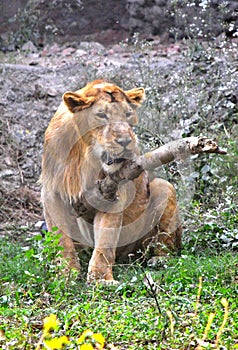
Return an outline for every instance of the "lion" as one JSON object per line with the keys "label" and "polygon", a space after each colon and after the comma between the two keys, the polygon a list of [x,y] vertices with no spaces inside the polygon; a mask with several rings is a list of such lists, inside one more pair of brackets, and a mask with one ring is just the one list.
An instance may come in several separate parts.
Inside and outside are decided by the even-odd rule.
{"label": "lion", "polygon": [[73,92],[69,91],[64,93],[61,104],[50,122],[45,134],[41,176],[43,209],[48,231],[56,226],[61,234],[60,244],[63,248],[63,256],[71,267],[80,271],[80,263],[75,247],[75,243],[81,247],[92,247],[93,251],[88,265],[87,282],[99,281],[107,283],[114,283],[113,269],[116,259],[123,259],[130,254],[135,254],[139,251],[145,251],[149,246],[153,246],[153,255],[157,257],[172,252],[180,252],[182,231],[175,190],[169,182],[159,178],[151,180],[147,171],[143,171],[140,176],[131,181],[125,181],[119,184],[116,198],[112,203],[101,197],[97,189],[98,180],[103,178],[120,170],[127,159],[135,159],[140,154],[138,142],[132,127],[138,124],[138,118],[137,111],[145,97],[144,89],[140,87],[125,91],[119,87],[103,80],[95,80],[79,90]]}

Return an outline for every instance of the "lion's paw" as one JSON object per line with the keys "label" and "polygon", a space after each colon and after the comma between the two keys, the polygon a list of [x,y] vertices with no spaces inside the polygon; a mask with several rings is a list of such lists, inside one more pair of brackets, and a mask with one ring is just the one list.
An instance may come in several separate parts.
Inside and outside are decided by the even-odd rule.
{"label": "lion's paw", "polygon": [[120,283],[118,281],[113,279],[109,280],[103,279],[104,278],[99,279],[95,279],[91,277],[87,279],[87,283],[90,285],[95,284],[107,286],[116,286]]}
{"label": "lion's paw", "polygon": [[119,283],[119,281],[112,279],[114,280],[108,280],[102,279],[95,282],[97,282],[97,283],[102,285],[109,286],[117,286]]}

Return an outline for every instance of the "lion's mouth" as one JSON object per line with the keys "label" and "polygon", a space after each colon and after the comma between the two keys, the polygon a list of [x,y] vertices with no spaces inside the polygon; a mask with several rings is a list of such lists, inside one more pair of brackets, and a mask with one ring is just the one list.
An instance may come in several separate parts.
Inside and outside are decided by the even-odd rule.
{"label": "lion's mouth", "polygon": [[123,162],[127,159],[128,159],[128,158],[113,156],[110,155],[106,152],[104,152],[101,157],[102,162],[106,164],[108,166],[115,164],[119,164]]}
{"label": "lion's mouth", "polygon": [[118,164],[123,162],[124,160],[125,162],[125,158],[116,158],[114,159],[110,158],[105,164],[107,165]]}

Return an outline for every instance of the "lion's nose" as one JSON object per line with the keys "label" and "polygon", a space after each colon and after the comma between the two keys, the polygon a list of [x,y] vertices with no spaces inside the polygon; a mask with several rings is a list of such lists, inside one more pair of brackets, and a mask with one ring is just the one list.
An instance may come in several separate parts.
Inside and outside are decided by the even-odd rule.
{"label": "lion's nose", "polygon": [[132,139],[130,138],[118,138],[116,141],[117,143],[121,145],[121,146],[125,148],[131,143]]}

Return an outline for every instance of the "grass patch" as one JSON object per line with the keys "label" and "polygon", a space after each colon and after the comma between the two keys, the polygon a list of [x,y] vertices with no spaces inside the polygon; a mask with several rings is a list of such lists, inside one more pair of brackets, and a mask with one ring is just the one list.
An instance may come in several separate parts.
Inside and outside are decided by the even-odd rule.
{"label": "grass patch", "polygon": [[[64,336],[71,342],[61,347],[68,349],[80,349],[81,344],[77,344],[77,340],[83,332],[90,329],[94,335],[100,333],[106,340],[104,348],[109,350],[112,343],[119,349],[195,349],[199,344],[203,344],[202,349],[213,349],[215,344],[222,345],[224,349],[232,349],[238,340],[237,287],[237,276],[238,256],[224,249],[219,255],[211,250],[196,254],[188,248],[184,249],[181,257],[161,261],[160,266],[153,270],[139,265],[116,266],[116,275],[120,285],[107,287],[98,285],[90,286],[86,285],[84,280],[77,279],[75,275],[64,276],[62,265],[55,263],[55,257],[60,258],[60,252],[56,245],[59,236],[50,235],[41,241],[38,236],[28,240],[24,248],[6,239],[2,241],[1,248],[0,280],[1,284],[0,310],[1,316],[1,349],[34,349],[42,337],[43,319],[51,314],[57,315],[60,324],[50,335],[54,340]],[[225,313],[224,300],[228,303],[228,317],[219,336]],[[86,343],[98,347],[90,336],[85,338]],[[209,327],[209,315],[214,319]],[[42,256],[45,260],[42,266]],[[41,344],[39,349],[45,348]],[[148,277],[151,283],[148,285]]]}

